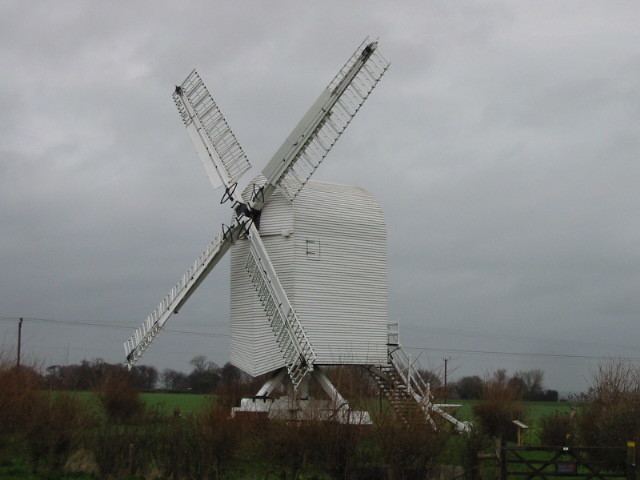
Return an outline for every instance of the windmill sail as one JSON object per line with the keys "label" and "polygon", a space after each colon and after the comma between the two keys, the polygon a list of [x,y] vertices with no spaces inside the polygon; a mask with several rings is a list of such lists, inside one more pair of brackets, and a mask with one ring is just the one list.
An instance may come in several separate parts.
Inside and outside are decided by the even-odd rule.
{"label": "windmill sail", "polygon": [[218,188],[222,183],[227,189],[238,180],[252,166],[223,115],[197,72],[193,70],[181,85],[176,88],[173,97],[179,112],[214,188]]}
{"label": "windmill sail", "polygon": [[223,235],[219,235],[196,260],[179,281],[161,301],[143,323],[124,344],[127,364],[131,367],[139,359],[161,330],[173,313],[177,313],[182,306],[223,256],[243,229],[243,225],[237,222]]}
{"label": "windmill sail", "polygon": [[277,344],[282,355],[292,384],[296,389],[307,373],[312,371],[316,356],[311,344],[280,282],[263,243],[255,226],[251,225],[249,234],[250,246],[250,253],[247,258],[246,269],[255,288],[269,322]]}
{"label": "windmill sail", "polygon": [[263,171],[268,183],[264,197],[268,197],[275,187],[279,187],[290,200],[294,199],[326,156],[363,104],[391,64],[377,51],[377,42],[369,43],[365,40],[356,50],[305,115],[270,161]]}

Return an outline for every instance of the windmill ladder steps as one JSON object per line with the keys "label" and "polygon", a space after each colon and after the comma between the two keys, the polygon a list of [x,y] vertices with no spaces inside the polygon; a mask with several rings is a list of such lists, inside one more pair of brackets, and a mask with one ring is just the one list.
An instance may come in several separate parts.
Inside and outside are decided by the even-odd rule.
{"label": "windmill ladder steps", "polygon": [[398,373],[395,366],[391,363],[380,368],[372,367],[369,370],[379,388],[387,399],[395,413],[403,423],[408,424],[418,418],[424,419],[425,424],[429,419],[426,413],[411,394],[407,390],[407,386],[403,379]]}

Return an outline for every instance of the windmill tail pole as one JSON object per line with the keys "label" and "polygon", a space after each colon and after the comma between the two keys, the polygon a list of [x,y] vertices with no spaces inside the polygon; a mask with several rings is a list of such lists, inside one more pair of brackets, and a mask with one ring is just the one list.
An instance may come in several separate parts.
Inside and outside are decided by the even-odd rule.
{"label": "windmill tail pole", "polygon": [[465,421],[461,421],[445,411],[438,405],[432,404],[430,409],[446,420],[452,424],[458,433],[470,433],[472,429],[472,423]]}

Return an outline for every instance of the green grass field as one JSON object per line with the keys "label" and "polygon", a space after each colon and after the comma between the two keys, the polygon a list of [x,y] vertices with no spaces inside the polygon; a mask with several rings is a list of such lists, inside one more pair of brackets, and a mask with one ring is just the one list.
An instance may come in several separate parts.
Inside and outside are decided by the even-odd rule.
{"label": "green grass field", "polygon": [[[141,393],[140,396],[147,407],[157,409],[162,413],[167,414],[172,414],[177,410],[183,414],[194,413],[203,408],[211,404],[216,400],[214,395],[179,393],[173,393],[155,392],[153,393]],[[99,408],[98,403],[98,399],[95,393],[90,391],[79,391],[72,393],[89,404]]]}
{"label": "green grass field", "polygon": [[159,409],[162,413],[172,414],[176,409],[183,413],[194,413],[212,404],[215,400],[215,396],[211,395],[185,394],[179,393],[141,393],[142,399],[148,407]]}
{"label": "green grass field", "polygon": [[[215,402],[215,395],[180,393],[142,393],[141,398],[148,407],[157,409],[163,414],[171,414],[178,410],[183,414],[195,413]],[[572,409],[572,404],[568,402],[523,402],[525,407],[525,416],[522,420],[534,429],[541,418],[557,413],[567,413]],[[455,416],[463,420],[472,420],[473,415],[472,411],[473,407],[479,401],[471,400],[460,401],[451,399],[450,403],[463,405],[455,411]],[[93,392],[76,392],[74,393],[92,404],[98,400]],[[370,408],[377,408],[377,400],[372,402]]]}
{"label": "green grass field", "polygon": [[[572,409],[572,404],[568,402],[523,402],[525,409],[525,417],[522,421],[535,424],[542,418],[553,414],[557,412],[562,413],[567,413]],[[452,400],[448,403],[461,404],[462,405],[457,412],[457,417],[464,420],[471,420],[473,415],[472,412],[473,405],[479,402],[475,400],[458,401],[456,400]]]}

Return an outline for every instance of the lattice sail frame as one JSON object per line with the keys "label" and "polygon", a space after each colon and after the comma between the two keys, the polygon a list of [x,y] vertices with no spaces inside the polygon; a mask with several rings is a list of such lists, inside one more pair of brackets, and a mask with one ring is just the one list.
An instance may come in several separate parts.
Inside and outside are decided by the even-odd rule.
{"label": "lattice sail frame", "polygon": [[366,39],[356,50],[330,83],[316,103],[321,109],[321,120],[303,141],[303,145],[290,165],[274,182],[291,201],[296,197],[343,133],[391,64],[378,52],[376,42],[368,43]]}
{"label": "lattice sail frame", "polygon": [[212,267],[212,263],[228,249],[231,243],[231,238],[219,235],[212,241],[181,278],[180,280],[160,302],[157,306],[145,320],[124,343],[124,348],[127,362],[131,367],[140,358],[164,326],[169,318],[181,305]]}
{"label": "lattice sail frame", "polygon": [[264,310],[274,336],[277,345],[284,360],[286,368],[294,388],[297,388],[305,376],[313,370],[317,356],[296,313],[287,296],[268,257],[265,247],[258,235],[254,235],[255,225],[250,228],[250,252],[245,263],[245,268],[255,289],[260,302]]}
{"label": "lattice sail frame", "polygon": [[[218,176],[222,175],[224,182],[226,175],[229,184],[237,183],[243,174],[251,168],[251,164],[225,118],[196,70],[193,70],[172,95],[182,119],[190,134],[198,152],[202,156],[202,145],[197,144],[197,137],[193,138],[194,133],[199,135],[203,142],[210,159],[202,158],[203,162],[208,160],[213,162]],[[222,163],[225,172],[221,172],[216,164],[216,156]],[[211,181],[217,183],[217,177],[213,177]]]}

